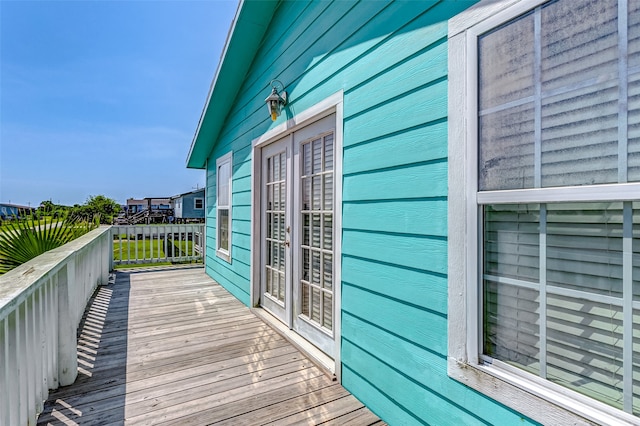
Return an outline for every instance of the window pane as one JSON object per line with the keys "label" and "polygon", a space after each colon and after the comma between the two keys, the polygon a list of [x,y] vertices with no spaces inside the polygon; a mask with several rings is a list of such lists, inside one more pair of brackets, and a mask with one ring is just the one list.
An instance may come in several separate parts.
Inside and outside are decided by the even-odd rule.
{"label": "window pane", "polygon": [[616,78],[617,68],[617,1],[585,0],[579,2],[563,0],[563,1],[551,2],[542,8],[541,17],[542,41],[542,75],[544,92],[571,87],[577,83],[596,80],[601,82],[603,78]]}
{"label": "window pane", "polygon": [[542,81],[542,172],[542,187],[610,183],[618,182],[618,95],[617,2],[588,1],[580,2],[561,1],[552,3],[541,9],[542,51],[541,69]]}
{"label": "window pane", "polygon": [[484,273],[490,275],[535,283],[539,281],[539,217],[540,213],[538,205],[497,205],[493,206],[485,206],[484,235]]}
{"label": "window pane", "polygon": [[479,190],[519,189],[534,187],[534,117],[533,104],[530,103],[480,117],[479,122],[480,143],[479,148]]}
{"label": "window pane", "polygon": [[484,280],[484,353],[494,358],[517,366],[535,374],[539,373],[539,294],[538,290]]}
{"label": "window pane", "polygon": [[230,162],[225,162],[218,167],[217,184],[217,200],[218,206],[229,206],[229,190],[230,168]]}
{"label": "window pane", "polygon": [[549,204],[547,215],[547,284],[568,289],[618,297],[622,297],[622,203],[577,203],[575,204]]}
{"label": "window pane", "polygon": [[544,99],[542,107],[542,126],[541,165],[542,187],[548,187],[591,184],[618,183],[618,86],[614,81],[606,83],[579,89]]}
{"label": "window pane", "polygon": [[629,68],[628,87],[628,181],[633,182],[640,181],[640,2],[634,0],[630,0],[628,7],[628,64]]}
{"label": "window pane", "polygon": [[511,363],[535,373],[539,372],[539,293],[538,289],[539,269],[539,219],[540,213],[538,205],[499,205],[485,206],[484,217],[484,313],[484,353],[502,361]]}
{"label": "window pane", "polygon": [[628,173],[627,180],[630,182],[636,182],[640,181],[640,67],[637,73],[629,75],[628,96],[628,144],[627,148],[628,152]]}
{"label": "window pane", "polygon": [[[484,206],[483,295],[483,350],[486,355],[511,364],[618,408],[622,409],[624,400],[623,365],[624,330],[623,299],[631,296],[636,301],[640,300],[640,202],[629,203],[634,212],[625,219],[622,202],[587,203],[555,203],[543,205],[508,205]],[[633,233],[626,236],[633,238],[628,258],[633,272],[633,294],[623,293],[624,220],[632,221]],[[632,397],[636,412],[640,409],[640,328],[634,320],[633,355],[634,385]],[[540,342],[540,327],[544,327],[546,339]],[[633,313],[635,320],[640,319],[637,308]],[[546,299],[540,297],[543,288]]]}
{"label": "window pane", "polygon": [[218,248],[229,252],[229,209],[218,209]]}
{"label": "window pane", "polygon": [[622,408],[623,397],[622,364],[622,348],[623,344],[621,307],[596,301],[557,295],[550,293],[547,298],[547,379],[619,408]]}
{"label": "window pane", "polygon": [[632,244],[632,267],[633,289],[633,301],[640,301],[640,202],[632,202],[633,216],[633,224],[632,233],[633,237]]}
{"label": "window pane", "polygon": [[510,102],[518,101],[534,95],[534,41],[533,14],[528,14],[479,38],[478,45],[479,77],[479,87],[480,95],[479,108],[481,113],[490,108],[494,108]]}

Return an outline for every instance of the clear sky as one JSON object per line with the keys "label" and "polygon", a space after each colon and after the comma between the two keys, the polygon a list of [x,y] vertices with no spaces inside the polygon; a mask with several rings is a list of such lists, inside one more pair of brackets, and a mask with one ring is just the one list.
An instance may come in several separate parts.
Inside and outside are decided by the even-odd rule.
{"label": "clear sky", "polygon": [[198,1],[158,0],[62,1],[0,0],[0,202],[35,206],[44,200],[67,205],[82,204],[92,195],[104,195],[124,204],[127,198],[171,196],[204,186],[205,171],[186,169],[185,162],[237,5],[237,0],[202,0]]}

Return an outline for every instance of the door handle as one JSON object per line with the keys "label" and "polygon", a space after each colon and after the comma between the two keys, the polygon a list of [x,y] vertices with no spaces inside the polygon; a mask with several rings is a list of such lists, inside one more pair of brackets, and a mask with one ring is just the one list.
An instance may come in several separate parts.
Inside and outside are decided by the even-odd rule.
{"label": "door handle", "polygon": [[290,241],[286,240],[285,241],[281,241],[281,244],[287,247],[291,246],[290,245]]}

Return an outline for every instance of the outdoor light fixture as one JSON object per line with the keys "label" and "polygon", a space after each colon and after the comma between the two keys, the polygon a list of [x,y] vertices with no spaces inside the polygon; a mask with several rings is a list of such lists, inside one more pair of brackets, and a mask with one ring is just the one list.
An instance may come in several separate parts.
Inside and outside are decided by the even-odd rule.
{"label": "outdoor light fixture", "polygon": [[[287,100],[287,94],[284,90],[283,84],[278,80],[272,80],[270,83],[272,90],[271,94],[265,99],[272,121],[275,121],[280,114],[282,107],[286,104]],[[278,92],[278,86],[282,88]]]}

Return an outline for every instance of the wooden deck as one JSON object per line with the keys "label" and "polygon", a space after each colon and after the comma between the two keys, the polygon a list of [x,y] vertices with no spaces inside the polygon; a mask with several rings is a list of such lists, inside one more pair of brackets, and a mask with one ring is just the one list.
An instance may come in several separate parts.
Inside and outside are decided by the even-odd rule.
{"label": "wooden deck", "polygon": [[205,274],[202,268],[141,270],[117,273],[115,283],[100,287],[87,308],[78,338],[79,376],[74,384],[52,392],[37,425],[154,425],[165,424],[188,425],[222,424],[227,425],[259,425],[263,424],[384,425],[381,421],[343,388],[317,367],[287,341]]}

